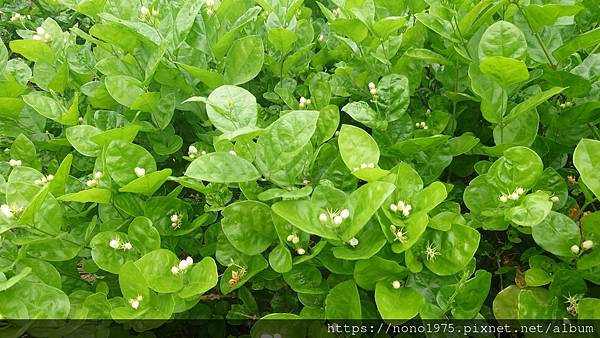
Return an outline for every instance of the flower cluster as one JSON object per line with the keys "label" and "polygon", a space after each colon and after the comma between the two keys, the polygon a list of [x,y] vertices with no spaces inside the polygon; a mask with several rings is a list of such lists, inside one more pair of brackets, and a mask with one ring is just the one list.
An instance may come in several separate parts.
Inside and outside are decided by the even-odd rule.
{"label": "flower cluster", "polygon": [[207,8],[206,13],[207,15],[212,16],[216,11],[216,5],[214,0],[206,0],[206,4]]}
{"label": "flower cluster", "polygon": [[10,159],[9,161],[9,165],[14,168],[14,167],[18,167],[22,165],[22,161],[20,160]]}
{"label": "flower cluster", "polygon": [[377,94],[377,90],[376,86],[373,82],[369,82],[368,85],[369,91],[371,95],[375,96]]}
{"label": "flower cluster", "polygon": [[112,239],[109,243],[109,247],[113,248],[114,249],[122,249],[126,251],[130,251],[133,247],[131,243],[129,242],[120,243],[122,242],[117,238],[118,239]]}
{"label": "flower cluster", "polygon": [[[193,159],[197,157],[199,153],[198,149],[193,145],[190,145],[188,148],[188,156]],[[200,155],[206,155],[206,151],[204,150],[203,149],[200,153]]]}
{"label": "flower cluster", "polygon": [[34,182],[35,185],[44,185],[54,180],[54,177],[51,173],[50,175],[44,176],[43,175],[41,179],[35,179]]}
{"label": "flower cluster", "polygon": [[159,10],[154,8],[150,9],[145,6],[141,6],[140,9],[140,13],[141,19],[145,20],[150,18],[155,17],[159,15]]}
{"label": "flower cluster", "polygon": [[174,229],[178,229],[181,225],[181,224],[183,217],[180,215],[176,213],[170,216],[171,226]]}
{"label": "flower cluster", "polygon": [[13,14],[10,20],[11,22],[20,21],[31,20],[31,16],[29,15],[21,15],[21,14],[16,12],[16,13]]}
{"label": "flower cluster", "polygon": [[356,167],[353,168],[353,171],[358,171],[359,169],[374,168],[375,168],[375,164],[371,162],[372,163],[362,163],[360,166],[360,168]]}
{"label": "flower cluster", "polygon": [[570,101],[566,101],[568,102],[562,103],[558,106],[563,109],[565,108],[569,108],[573,106],[573,103]]}
{"label": "flower cluster", "polygon": [[341,225],[344,220],[350,217],[350,213],[348,209],[344,209],[340,211],[330,211],[324,212],[319,215],[319,221],[322,223],[328,223],[326,222],[332,223],[337,226]]}
{"label": "flower cluster", "polygon": [[409,216],[413,206],[401,200],[395,204],[391,204],[390,206],[390,210],[395,213],[402,213],[403,216],[407,217]]}
{"label": "flower cluster", "polygon": [[405,243],[408,239],[407,234],[408,233],[403,231],[403,228],[398,229],[394,224],[391,224],[390,227],[390,231],[394,234],[395,238],[394,241],[398,240],[401,243]]}
{"label": "flower cluster", "polygon": [[419,122],[415,123],[415,127],[419,129],[422,129],[427,130],[428,128],[428,127],[425,121],[421,121],[423,122]]}
{"label": "flower cluster", "polygon": [[184,271],[193,265],[194,261],[193,261],[192,257],[189,256],[185,259],[180,261],[178,265],[172,267],[171,270],[171,271],[173,274],[177,274],[183,271]]}
{"label": "flower cluster", "polygon": [[35,36],[34,34],[32,39],[44,42],[47,42],[51,40],[52,38],[50,34],[42,27],[40,26],[41,27],[37,27]]}
{"label": "flower cluster", "polygon": [[291,243],[296,244],[298,244],[300,240],[298,236],[294,234],[291,234],[287,236],[286,240]]}
{"label": "flower cluster", "polygon": [[2,213],[2,215],[8,219],[10,219],[14,218],[15,214],[17,214],[23,211],[23,208],[17,207],[11,207],[6,204],[2,204],[0,207],[0,213]]}
{"label": "flower cluster", "polygon": [[304,109],[306,107],[311,104],[311,100],[306,98],[302,96],[299,100],[299,107],[300,109]]}
{"label": "flower cluster", "polygon": [[87,181],[86,184],[88,187],[92,188],[96,186],[97,186],[99,180],[103,177],[103,173],[100,171],[94,173],[93,178]]}
{"label": "flower cluster", "polygon": [[585,250],[589,250],[593,248],[594,246],[594,242],[591,240],[586,240],[581,243],[581,248],[577,245],[572,245],[570,249],[571,251],[574,255],[578,255],[580,252],[582,247]]}
{"label": "flower cluster", "polygon": [[519,199],[521,195],[523,195],[525,191],[522,187],[517,187],[514,192],[508,194],[499,196],[499,200],[503,203],[505,203],[509,200],[517,200]]}
{"label": "flower cluster", "polygon": [[134,299],[130,299],[129,302],[131,307],[136,310],[137,309],[139,308],[140,303],[143,299],[144,298],[140,295],[139,295]]}

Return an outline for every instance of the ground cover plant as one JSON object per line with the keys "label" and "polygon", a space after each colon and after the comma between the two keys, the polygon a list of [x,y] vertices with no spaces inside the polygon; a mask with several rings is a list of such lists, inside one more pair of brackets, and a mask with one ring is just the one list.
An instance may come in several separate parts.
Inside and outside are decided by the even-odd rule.
{"label": "ground cover plant", "polygon": [[[132,330],[143,331],[159,327],[170,319],[226,318],[231,326],[262,318],[361,319],[600,319],[600,203],[600,27],[600,3],[594,0],[251,0],[3,0],[1,5],[0,93],[0,319],[154,319],[132,323]],[[54,331],[45,323],[4,327],[4,333],[41,335]],[[120,330],[108,322],[92,331]]]}

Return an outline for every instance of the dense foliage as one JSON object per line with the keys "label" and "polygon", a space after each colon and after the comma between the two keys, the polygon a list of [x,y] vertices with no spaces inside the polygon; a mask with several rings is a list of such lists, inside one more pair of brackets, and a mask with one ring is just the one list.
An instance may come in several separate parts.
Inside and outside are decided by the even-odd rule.
{"label": "dense foliage", "polygon": [[137,323],[136,330],[148,330],[172,318],[225,318],[232,320],[267,318],[471,319],[476,318],[600,318],[600,212],[596,212],[600,195],[600,3],[592,0],[253,0],[3,0],[0,59],[0,212],[0,316],[7,318],[159,319]]}

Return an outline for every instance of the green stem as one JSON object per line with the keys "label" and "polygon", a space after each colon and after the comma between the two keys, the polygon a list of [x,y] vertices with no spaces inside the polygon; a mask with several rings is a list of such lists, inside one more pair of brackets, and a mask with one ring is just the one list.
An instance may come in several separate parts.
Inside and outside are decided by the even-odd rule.
{"label": "green stem", "polygon": [[587,125],[590,130],[591,130],[593,135],[596,140],[600,140],[600,134],[595,126],[588,122]]}
{"label": "green stem", "polygon": [[526,14],[523,10],[521,6],[519,5],[518,1],[514,1],[515,5],[516,5],[523,16],[529,28],[540,45],[548,61],[552,68],[556,68],[556,64],[554,64],[547,48],[540,36],[539,33],[535,32]]}
{"label": "green stem", "polygon": [[455,29],[458,34],[464,49],[471,60],[472,58],[472,57],[469,51],[468,46],[465,40],[459,27],[458,20],[457,22],[456,16],[453,16],[453,18]]}

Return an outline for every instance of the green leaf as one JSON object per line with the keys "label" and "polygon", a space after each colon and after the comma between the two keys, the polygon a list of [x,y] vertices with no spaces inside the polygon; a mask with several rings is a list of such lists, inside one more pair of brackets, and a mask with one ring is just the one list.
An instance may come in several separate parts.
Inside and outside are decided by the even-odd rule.
{"label": "green leaf", "polygon": [[167,180],[170,175],[171,175],[172,171],[171,169],[164,169],[159,171],[153,172],[143,176],[135,179],[119,189],[120,192],[124,192],[137,193],[149,196],[153,195]]}
{"label": "green leaf", "polygon": [[222,152],[217,152],[204,155],[193,161],[187,169],[185,175],[192,178],[211,182],[222,183],[244,182],[257,180],[260,175],[254,166],[242,157],[228,153]]}
{"label": "green leaf", "polygon": [[22,269],[21,270],[21,271],[10,278],[8,280],[0,281],[0,292],[2,292],[10,288],[26,277],[31,273],[32,269],[31,267],[26,267]]}
{"label": "green leaf", "polygon": [[36,92],[23,96],[23,101],[44,117],[51,119],[65,125],[76,125],[78,117],[77,104],[77,96],[74,101],[72,107],[68,109],[56,100],[46,96],[38,92]]}
{"label": "green leaf", "polygon": [[105,153],[105,169],[107,170],[114,182],[121,186],[125,186],[138,178],[134,168],[140,168],[145,170],[145,174],[149,174],[156,171],[156,164],[154,158],[146,149],[141,146],[121,140],[116,140],[108,144]]}
{"label": "green leaf", "polygon": [[378,36],[383,39],[387,39],[391,35],[393,34],[401,28],[406,24],[406,18],[397,16],[387,16],[377,21],[373,25],[373,29]]}
{"label": "green leaf", "polygon": [[43,61],[50,63],[54,63],[55,56],[54,51],[50,48],[48,44],[41,41],[31,40],[14,40],[9,43],[10,49],[14,52],[20,54],[27,59],[34,62]]}
{"label": "green leaf", "polygon": [[366,38],[368,34],[368,29],[366,25],[357,19],[345,19],[336,19],[330,22],[329,26],[331,30],[347,37],[358,43],[362,41]]}
{"label": "green leaf", "polygon": [[550,196],[546,193],[542,192],[535,192],[526,196],[520,204],[508,210],[506,214],[514,224],[531,227],[535,226],[543,221],[552,209],[553,203],[549,200]]}
{"label": "green leaf", "polygon": [[388,172],[379,168],[378,167],[380,152],[376,141],[366,132],[362,129],[351,125],[343,125],[338,136],[338,145],[342,159],[352,174],[361,179],[368,181],[373,181],[385,176]]}
{"label": "green leaf", "polygon": [[588,48],[592,47],[596,45],[600,42],[600,27],[583,33],[569,40],[561,46],[552,52],[552,55],[561,61],[565,61],[570,55],[582,49]]}
{"label": "green leaf", "polygon": [[571,246],[581,244],[581,237],[578,225],[567,216],[553,211],[551,211],[547,217],[539,224],[532,228],[532,232],[533,238],[538,245],[547,251],[558,256],[571,257],[574,255],[571,251]]}
{"label": "green leaf", "polygon": [[357,287],[353,280],[349,280],[340,283],[331,289],[325,300],[325,311],[327,319],[361,319],[361,304]]}
{"label": "green leaf", "polygon": [[[424,258],[424,263],[428,269],[437,274],[443,276],[452,275],[462,270],[473,257],[479,245],[480,235],[478,231],[468,226],[456,224],[453,224],[450,230],[444,231],[429,229],[424,236],[425,242],[433,247],[437,247],[439,254],[435,257],[430,259]],[[425,248],[423,248],[422,256],[425,256]]]}
{"label": "green leaf", "polygon": [[285,55],[290,51],[293,45],[297,39],[297,36],[295,32],[285,28],[273,28],[269,29],[267,33],[269,42],[280,52]]}
{"label": "green leaf", "polygon": [[[257,119],[257,111],[256,98],[248,91],[240,87],[224,85],[212,91],[207,100],[203,100],[206,104],[207,114],[213,125],[219,130],[224,133],[232,132],[247,127],[255,127]],[[186,101],[190,101],[201,100],[192,98]]]}
{"label": "green leaf", "polygon": [[135,262],[135,266],[140,270],[141,274],[147,281],[149,288],[160,293],[168,293],[177,292],[182,289],[183,283],[182,274],[188,273],[188,271],[184,270],[174,274],[171,270],[172,266],[177,266],[181,262],[176,255],[169,250],[163,249],[159,249],[148,253]]}
{"label": "green leaf", "polygon": [[95,127],[87,125],[81,125],[77,126],[70,127],[66,129],[66,137],[70,144],[80,153],[85,156],[92,157],[96,157],[100,151],[100,147],[96,143],[92,141],[92,137],[101,133],[101,130]]}
{"label": "green leaf", "polygon": [[246,83],[254,78],[260,73],[264,60],[264,49],[262,40],[259,36],[251,35],[235,40],[228,51],[224,67],[225,71],[224,76],[225,83],[235,85]]}
{"label": "green leaf", "polygon": [[160,249],[161,240],[160,235],[156,228],[153,225],[151,220],[142,216],[140,216],[133,219],[130,224],[128,230],[128,238],[135,249],[139,251],[142,255],[152,251]]}
{"label": "green leaf", "polygon": [[58,200],[63,201],[75,202],[86,203],[90,202],[95,203],[99,203],[104,204],[111,203],[112,194],[110,190],[101,188],[93,188],[84,190],[78,192],[65,194],[57,198]]}
{"label": "green leaf", "polygon": [[17,318],[20,319],[66,319],[69,314],[70,305],[69,298],[62,290],[53,287],[42,283],[36,283],[28,281],[22,281],[1,294],[0,303],[5,303],[12,299],[18,299],[27,307],[28,318]]}
{"label": "green leaf", "polygon": [[525,81],[529,79],[529,73],[526,64],[522,61],[501,56],[492,56],[484,58],[479,65],[481,71],[496,81],[501,86],[506,89],[510,85]]}
{"label": "green leaf", "polygon": [[573,161],[575,166],[579,172],[582,180],[590,190],[594,193],[597,198],[600,198],[600,140],[582,139],[578,144],[573,155]]}
{"label": "green leaf", "polygon": [[419,312],[421,308],[425,303],[425,300],[419,292],[410,287],[402,287],[395,289],[390,282],[380,282],[376,284],[375,295],[375,299],[378,311],[383,320],[398,320],[402,322],[415,317]]}
{"label": "green leaf", "polygon": [[518,60],[523,59],[527,50],[527,43],[524,34],[518,27],[511,23],[506,21],[498,21],[488,27],[481,38],[479,45],[479,58],[483,60],[488,57],[500,57],[516,59]]}
{"label": "green leaf", "polygon": [[179,297],[184,298],[188,298],[204,294],[204,293],[217,285],[218,281],[218,273],[217,266],[213,258],[209,257],[205,257],[199,262],[194,264],[187,276],[187,281],[182,290],[178,294]]}
{"label": "green leaf", "polygon": [[575,15],[584,8],[578,6],[555,4],[549,4],[543,5],[531,4],[523,7],[523,12],[527,17],[534,32],[537,33],[545,26],[549,26],[554,24],[558,18],[565,16],[571,16]]}
{"label": "green leaf", "polygon": [[275,238],[275,231],[271,215],[271,209],[266,205],[262,203],[254,201],[239,201],[229,205],[222,211],[223,218],[221,224],[223,231],[229,241],[235,248],[248,255],[256,255],[261,253],[269,247]]}
{"label": "green leaf", "polygon": [[528,98],[524,101],[515,106],[510,112],[504,119],[504,123],[506,124],[510,123],[526,112],[533,110],[538,106],[552,97],[562,92],[566,88],[554,87],[535,95]]}
{"label": "green leaf", "polygon": [[279,273],[286,273],[292,269],[292,257],[290,252],[288,248],[282,244],[278,244],[269,254],[268,259],[269,259],[269,263],[273,270]]}
{"label": "green leaf", "polygon": [[90,242],[91,252],[92,258],[98,267],[106,271],[116,274],[120,272],[121,268],[126,262],[137,258],[132,252],[122,249],[114,249],[109,245],[112,240],[116,240],[121,244],[128,242],[128,238],[126,234],[112,231],[104,231],[106,232],[101,232],[94,236]]}
{"label": "green leaf", "polygon": [[196,67],[189,65],[178,63],[184,70],[188,72],[191,76],[200,81],[210,88],[212,89],[223,85],[225,81],[222,75],[213,71]]}
{"label": "green leaf", "polygon": [[378,113],[365,102],[361,101],[347,103],[341,110],[348,114],[356,121],[361,123],[370,128],[378,130],[385,130],[387,127],[387,121],[380,117]]}
{"label": "green leaf", "polygon": [[130,108],[136,100],[144,91],[142,88],[142,83],[138,80],[132,77],[123,75],[117,75],[115,76],[107,76],[105,79],[105,85],[108,92],[112,98],[119,103]]}

